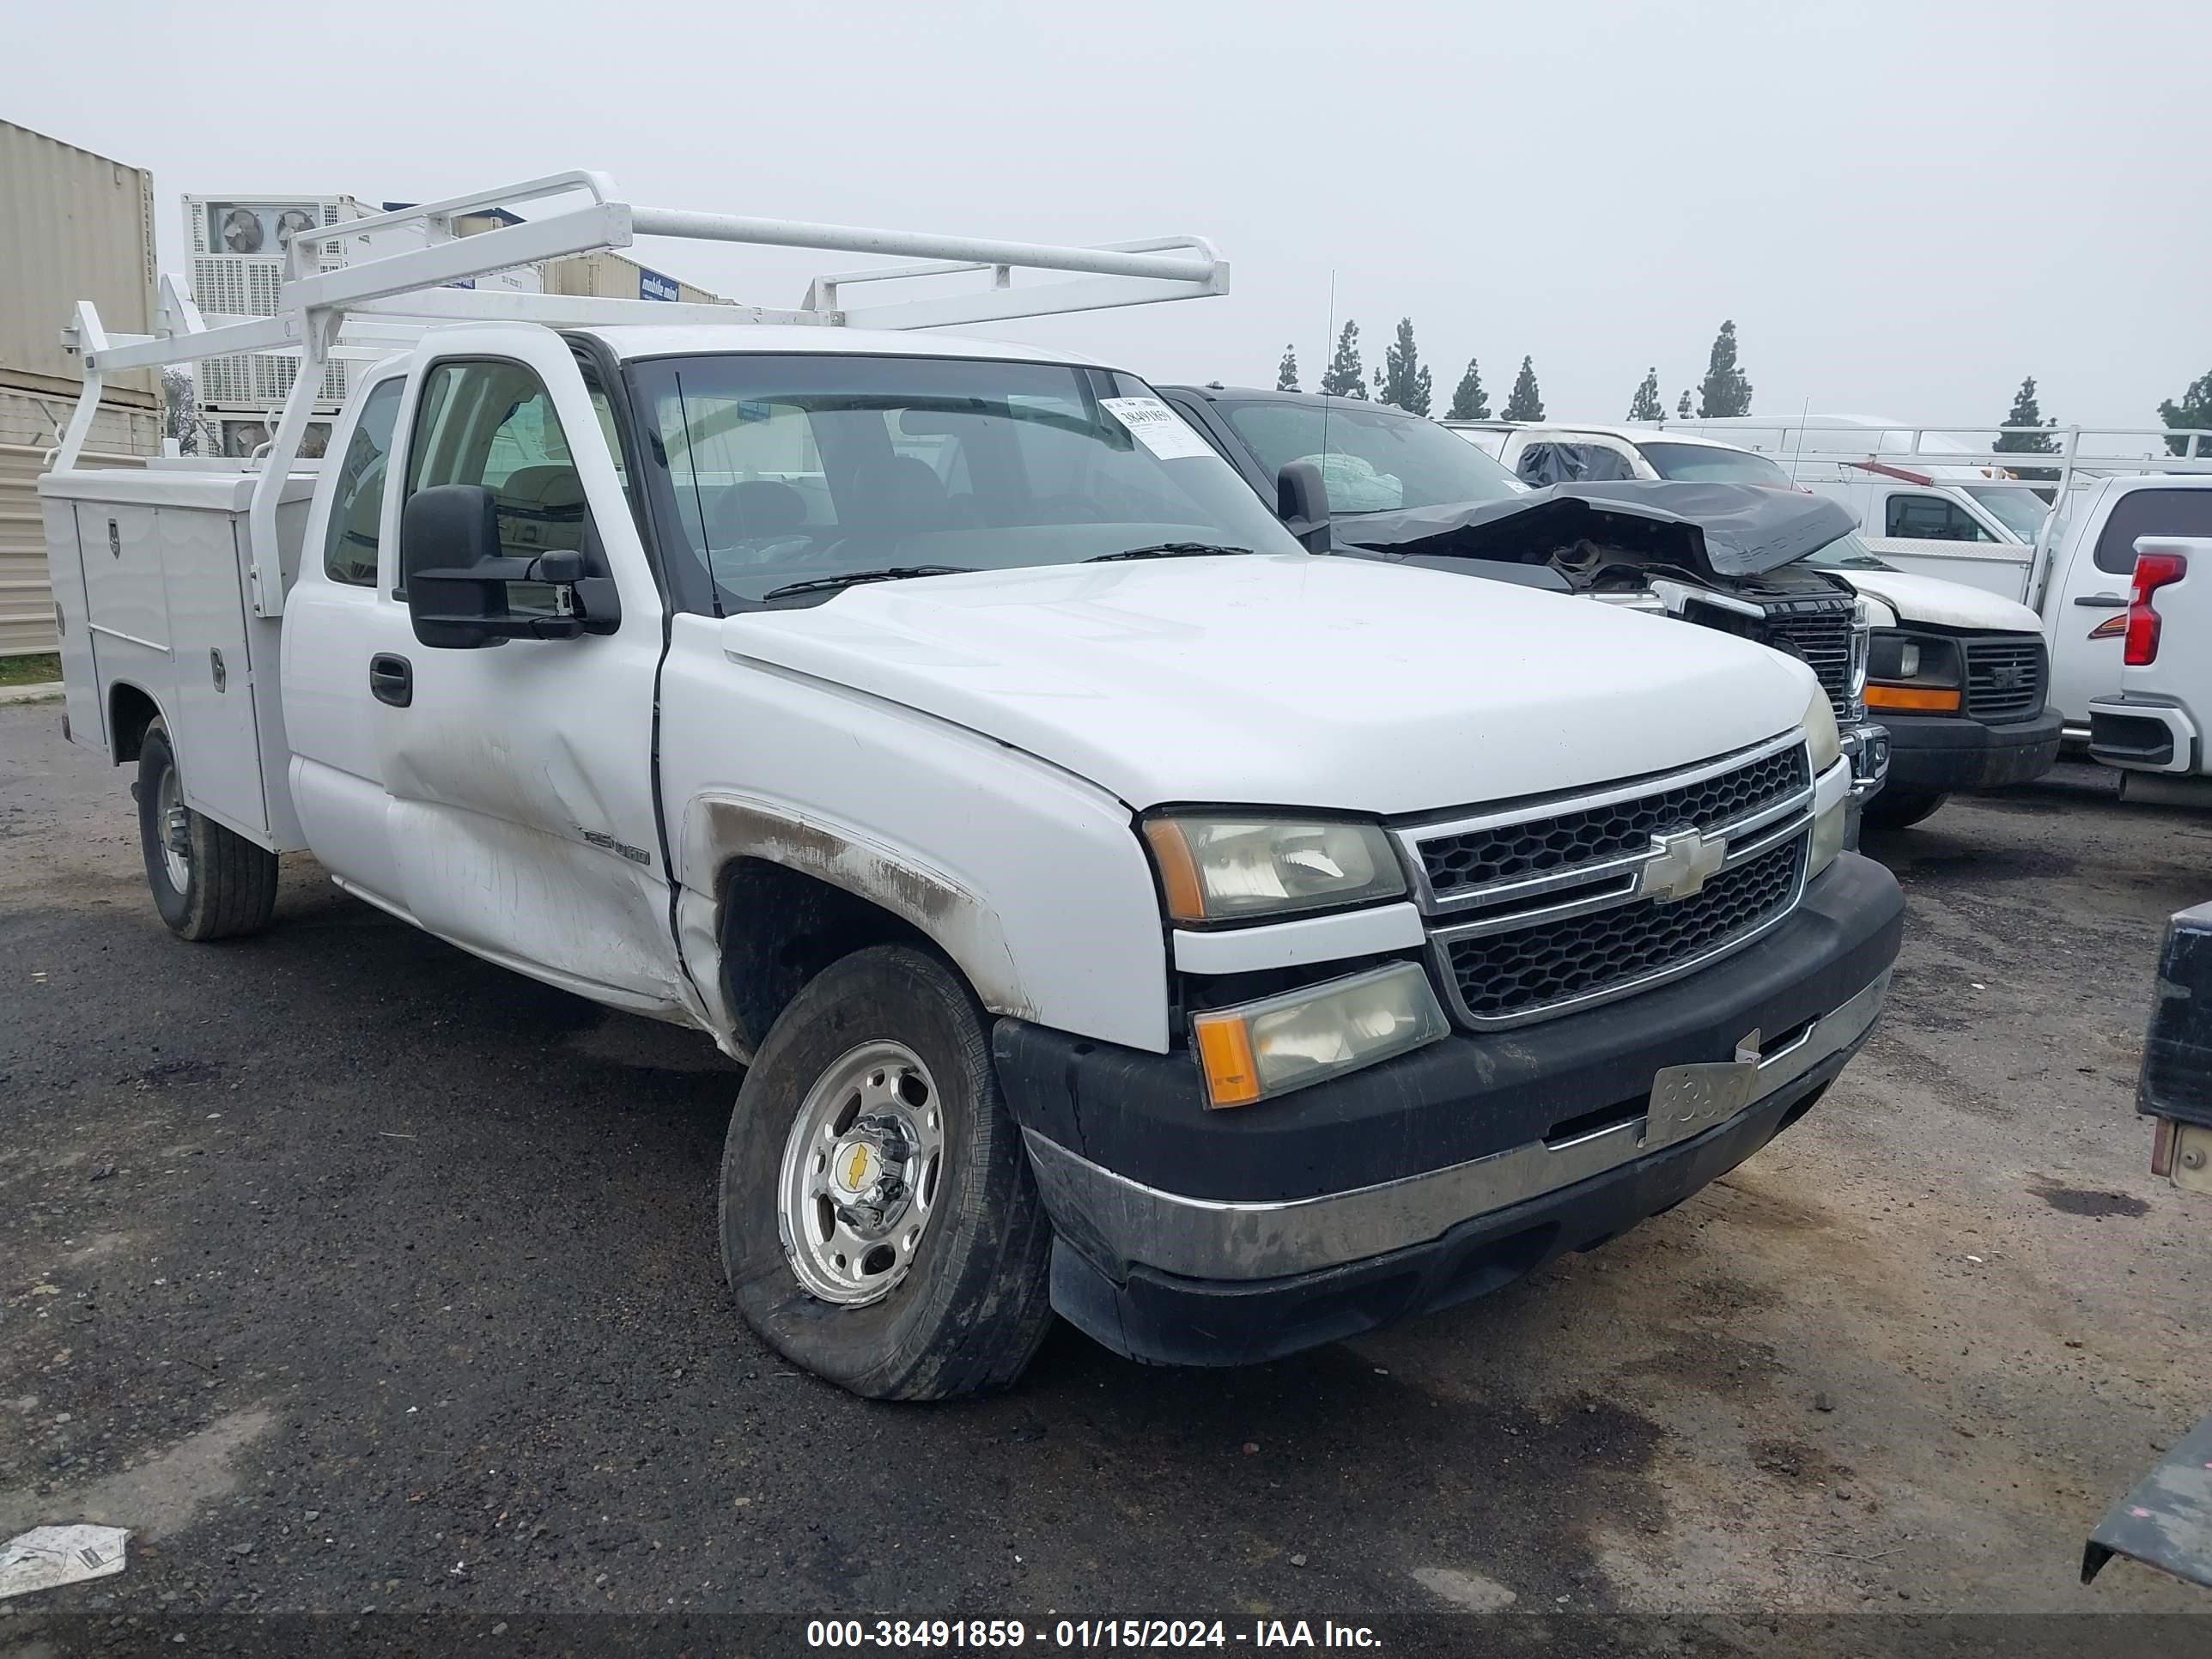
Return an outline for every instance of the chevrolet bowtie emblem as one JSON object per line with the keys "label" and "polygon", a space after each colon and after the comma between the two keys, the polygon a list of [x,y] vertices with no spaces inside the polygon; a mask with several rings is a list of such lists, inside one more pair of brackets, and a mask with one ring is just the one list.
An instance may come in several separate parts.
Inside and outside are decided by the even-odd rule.
{"label": "chevrolet bowtie emblem", "polygon": [[1706,837],[1693,829],[1668,835],[1654,836],[1655,855],[1641,869],[1637,890],[1638,895],[1668,903],[1685,900],[1699,893],[1709,878],[1721,870],[1728,856],[1729,844],[1726,837]]}

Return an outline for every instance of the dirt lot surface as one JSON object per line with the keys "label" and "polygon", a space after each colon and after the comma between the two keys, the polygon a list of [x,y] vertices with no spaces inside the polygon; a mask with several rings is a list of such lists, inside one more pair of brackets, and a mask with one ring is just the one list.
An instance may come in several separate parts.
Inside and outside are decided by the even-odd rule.
{"label": "dirt lot surface", "polygon": [[2212,817],[2119,807],[2096,771],[1944,811],[1922,829],[1869,844],[1904,879],[1911,917],[1890,1010],[1872,1045],[1803,1124],[1697,1200],[1482,1304],[1272,1367],[1230,1373],[1139,1369],[1061,1328],[1014,1392],[947,1408],[871,1406],[788,1371],[738,1321],[717,1268],[712,1188],[738,1073],[702,1037],[601,1011],[438,944],[336,892],[307,858],[290,860],[276,926],[257,940],[194,948],[164,932],[145,893],[125,774],[58,741],[56,708],[0,708],[0,1539],[40,1522],[104,1520],[135,1529],[125,1574],[0,1605],[0,1650],[58,1653],[93,1638],[214,1646],[209,1610],[489,1621],[549,1613],[1125,1615],[1434,1620],[1469,1607],[1671,1615],[1685,1652],[1747,1650],[1739,1614],[1771,1608],[1832,1633],[1948,1613],[2212,1611],[2212,1597],[2123,1561],[2081,1587],[2081,1540],[2103,1509],[2212,1405],[2212,1207],[2151,1178],[2131,1093],[2158,936],[2168,912],[2212,896]]}

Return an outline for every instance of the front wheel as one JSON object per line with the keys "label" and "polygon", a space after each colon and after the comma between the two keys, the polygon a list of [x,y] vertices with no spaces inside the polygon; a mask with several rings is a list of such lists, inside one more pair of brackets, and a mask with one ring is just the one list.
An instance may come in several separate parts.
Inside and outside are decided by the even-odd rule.
{"label": "front wheel", "polygon": [[1949,799],[1948,792],[1910,792],[1885,787],[1869,800],[1863,811],[1865,823],[1883,830],[1899,830],[1918,823],[1938,811]]}
{"label": "front wheel", "polygon": [[137,793],[143,859],[150,889],[163,921],[181,938],[197,942],[252,933],[265,927],[274,909],[278,873],[278,857],[185,805],[180,776],[163,720],[156,719],[148,728],[141,744]]}
{"label": "front wheel", "polygon": [[1022,1372],[1048,1330],[1050,1231],[1020,1138],[997,1086],[981,1012],[966,987],[945,963],[917,949],[881,945],[842,958],[807,984],[778,1018],[747,1073],[729,1128],[720,1178],[720,1234],[726,1273],[747,1322],[788,1359],[865,1397],[942,1400],[1008,1385]]}

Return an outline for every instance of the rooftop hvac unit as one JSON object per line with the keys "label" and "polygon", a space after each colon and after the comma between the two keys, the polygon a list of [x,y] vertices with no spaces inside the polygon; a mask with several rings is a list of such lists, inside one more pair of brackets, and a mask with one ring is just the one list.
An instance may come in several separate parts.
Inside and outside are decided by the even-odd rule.
{"label": "rooftop hvac unit", "polygon": [[291,236],[297,230],[315,226],[331,226],[368,216],[356,199],[347,196],[313,198],[265,196],[186,196],[183,198],[187,246],[193,256],[224,256],[240,258],[263,258],[281,263]]}
{"label": "rooftop hvac unit", "polygon": [[[286,275],[289,242],[298,229],[335,225],[365,216],[365,210],[351,197],[187,196],[183,198],[193,297],[203,313],[262,316],[276,314]],[[282,405],[297,374],[296,358],[259,353],[210,358],[198,366],[198,396],[206,407],[261,411]],[[344,365],[331,365],[325,374],[319,401],[334,404],[343,400],[348,384]],[[342,246],[325,247],[317,268],[325,273],[342,267],[345,258]]]}
{"label": "rooftop hvac unit", "polygon": [[[274,353],[253,353],[209,357],[196,365],[198,395],[201,405],[210,410],[261,412],[280,408],[289,395],[298,372],[298,358]],[[317,404],[335,407],[344,400],[348,388],[347,364],[333,362],[325,368]]]}

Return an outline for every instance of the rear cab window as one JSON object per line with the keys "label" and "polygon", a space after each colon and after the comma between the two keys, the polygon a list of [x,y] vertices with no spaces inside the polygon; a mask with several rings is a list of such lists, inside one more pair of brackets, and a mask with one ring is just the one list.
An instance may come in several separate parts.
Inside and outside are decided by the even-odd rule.
{"label": "rear cab window", "polygon": [[373,587],[377,580],[380,521],[391,450],[404,379],[397,377],[380,382],[367,395],[339,464],[326,529],[323,562],[329,580],[343,585]]}
{"label": "rear cab window", "polygon": [[2094,556],[2097,569],[2114,575],[2132,575],[2136,565],[2135,540],[2144,536],[2212,537],[2212,488],[2143,488],[2123,492],[2115,501],[2099,535]]}

